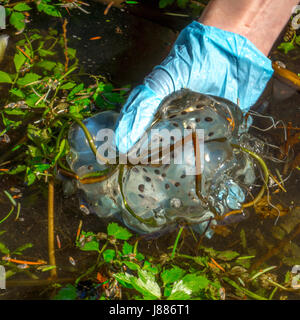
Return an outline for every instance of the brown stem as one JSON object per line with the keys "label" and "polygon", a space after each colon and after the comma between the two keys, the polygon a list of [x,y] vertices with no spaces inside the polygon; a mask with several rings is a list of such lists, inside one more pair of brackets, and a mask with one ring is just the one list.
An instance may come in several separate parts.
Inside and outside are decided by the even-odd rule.
{"label": "brown stem", "polygon": [[273,62],[272,66],[276,75],[278,75],[294,85],[299,89],[300,89],[300,78],[298,75],[291,71],[287,69],[281,67],[275,62]]}
{"label": "brown stem", "polygon": [[[55,257],[54,236],[54,181],[53,177],[50,177],[48,184],[48,243],[49,261],[50,265],[56,265]],[[53,279],[57,277],[57,271],[55,267],[54,269],[50,270],[50,277]]]}
{"label": "brown stem", "polygon": [[68,70],[68,66],[69,60],[68,54],[67,39],[67,28],[66,28],[68,21],[67,19],[64,19],[63,26],[62,25],[63,31],[64,47],[65,63],[65,72],[69,71]]}

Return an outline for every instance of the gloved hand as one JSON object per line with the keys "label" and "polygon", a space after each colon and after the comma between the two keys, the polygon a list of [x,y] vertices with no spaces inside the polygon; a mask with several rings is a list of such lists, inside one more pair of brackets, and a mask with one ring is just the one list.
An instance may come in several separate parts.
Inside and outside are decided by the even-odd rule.
{"label": "gloved hand", "polygon": [[160,103],[168,94],[186,87],[200,93],[209,94],[225,98],[235,103],[239,101],[239,105],[243,112],[247,112],[260,96],[273,73],[271,61],[265,56],[248,40],[243,36],[199,23],[195,21],[186,27],[180,34],[167,58],[146,77],[143,84],[133,89],[121,112],[116,128],[116,145],[120,152],[125,153],[135,144],[151,124]]}

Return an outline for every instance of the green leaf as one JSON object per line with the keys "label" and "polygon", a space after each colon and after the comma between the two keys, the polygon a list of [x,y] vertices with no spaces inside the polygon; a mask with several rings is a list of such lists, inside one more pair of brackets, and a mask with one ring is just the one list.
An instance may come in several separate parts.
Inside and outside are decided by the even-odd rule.
{"label": "green leaf", "polygon": [[156,274],[159,272],[160,265],[154,265],[147,261],[145,261],[143,267],[143,269],[148,271],[155,275]]}
{"label": "green leaf", "polygon": [[175,291],[172,290],[171,293],[167,299],[168,300],[186,300],[190,299],[190,294],[184,291],[186,288],[177,287]]}
{"label": "green leaf", "polygon": [[173,0],[159,0],[159,8],[164,8],[169,5],[170,5],[175,1]]}
{"label": "green leaf", "polygon": [[169,297],[172,291],[172,287],[170,285],[166,285],[168,286],[165,286],[163,295],[166,297]]}
{"label": "green leaf", "polygon": [[27,58],[20,52],[14,55],[14,61],[15,67],[17,72],[19,72],[19,71],[21,67],[25,62]]}
{"label": "green leaf", "polygon": [[76,49],[70,48],[68,46],[67,50],[68,56],[71,58],[69,59],[74,59],[76,56]]}
{"label": "green leaf", "polygon": [[55,76],[60,76],[64,73],[65,69],[64,65],[62,64],[63,63],[57,62],[56,66],[53,71]]}
{"label": "green leaf", "polygon": [[188,274],[184,276],[182,280],[183,280],[184,285],[188,288],[194,293],[198,292],[200,290],[207,288],[209,281],[206,277],[200,275],[192,274]]}
{"label": "green leaf", "polygon": [[149,272],[145,270],[140,269],[138,272],[138,278],[135,277],[131,278],[131,283],[135,289],[144,295],[144,297],[150,298],[153,299],[160,299],[161,297],[161,292],[160,288],[151,272]]}
{"label": "green leaf", "polygon": [[59,32],[55,29],[49,28],[48,33],[52,36],[56,36],[58,33]]}
{"label": "green leaf", "polygon": [[33,244],[31,243],[27,243],[23,245],[17,248],[17,249],[13,251],[13,254],[22,254],[25,249],[33,247]]}
{"label": "green leaf", "polygon": [[18,11],[27,11],[31,10],[31,7],[26,4],[27,3],[21,2],[17,4],[13,7],[13,10]]}
{"label": "green leaf", "polygon": [[27,105],[33,108],[34,108],[38,107],[34,104],[41,98],[39,97],[34,93],[33,93],[31,94],[30,94],[27,96],[25,101]]}
{"label": "green leaf", "polygon": [[286,54],[290,51],[294,49],[295,49],[295,45],[291,42],[282,42],[277,48],[280,50],[284,51],[285,55]]}
{"label": "green leaf", "polygon": [[180,8],[185,8],[186,6],[189,1],[190,0],[177,0],[177,3]]}
{"label": "green leaf", "polygon": [[129,261],[123,261],[123,263],[130,269],[135,271],[140,269],[139,265],[133,262]]}
{"label": "green leaf", "polygon": [[41,78],[41,76],[37,74],[33,73],[28,73],[22,78],[18,79],[17,84],[20,85],[27,85],[36,81]]}
{"label": "green leaf", "polygon": [[195,263],[196,263],[202,266],[207,266],[207,263],[209,259],[207,256],[196,256],[194,259]]}
{"label": "green leaf", "polygon": [[37,63],[36,62],[36,66],[44,69],[48,71],[51,71],[56,65],[56,63],[52,61],[46,60],[42,60],[44,61],[41,61]]}
{"label": "green leaf", "polygon": [[246,237],[245,230],[242,228],[240,232],[241,243],[244,250],[247,248],[247,242]]}
{"label": "green leaf", "polygon": [[234,251],[228,250],[227,250],[220,252],[217,256],[217,258],[222,260],[227,261],[231,260],[237,257],[238,255],[239,257],[239,253],[238,253]]}
{"label": "green leaf", "polygon": [[145,259],[144,255],[142,253],[138,252],[136,255],[136,259],[139,261],[141,261]]}
{"label": "green leaf", "polygon": [[3,111],[7,114],[12,115],[25,115],[26,113],[26,112],[20,109],[16,108],[14,109],[6,109]]}
{"label": "green leaf", "polygon": [[1,71],[0,72],[0,83],[12,83],[12,81],[8,73]]}
{"label": "green leaf", "polygon": [[184,270],[177,266],[172,267],[174,268],[164,270],[161,274],[161,277],[163,281],[164,285],[178,281],[184,276],[186,272]]}
{"label": "green leaf", "polygon": [[76,83],[72,82],[68,82],[64,84],[59,88],[62,89],[68,90],[74,88],[75,85],[76,87]]}
{"label": "green leaf", "polygon": [[31,41],[37,40],[42,38],[42,36],[40,34],[36,33],[30,36],[30,38]]}
{"label": "green leaf", "polygon": [[111,249],[108,249],[104,251],[103,254],[104,261],[109,263],[114,259],[116,255],[115,250]]}
{"label": "green leaf", "polygon": [[180,280],[175,282],[173,286],[173,288],[169,297],[168,296],[168,300],[179,300],[177,299],[185,300],[190,299],[192,295],[196,295],[199,291],[204,289],[208,287],[209,281],[206,277],[200,275],[192,274],[187,274]]}
{"label": "green leaf", "polygon": [[113,236],[117,239],[122,240],[127,240],[133,235],[125,228],[120,226],[116,223],[110,223],[107,228],[107,233],[109,236]]}
{"label": "green leaf", "polygon": [[36,175],[32,172],[30,171],[28,171],[25,178],[25,184],[26,182],[28,186],[32,185],[36,179]]}
{"label": "green leaf", "polygon": [[47,142],[51,137],[48,132],[47,128],[41,129],[31,124],[29,124],[27,128],[27,132],[29,139],[30,139],[35,142],[36,145],[40,146],[42,142]]}
{"label": "green leaf", "polygon": [[66,144],[66,139],[63,139],[60,144],[58,152],[55,157],[53,161],[52,167],[53,166],[53,164],[54,166],[57,161],[62,155],[64,151]]}
{"label": "green leaf", "polygon": [[170,296],[169,295],[168,300],[186,300],[190,298],[192,294],[192,290],[185,285],[183,281],[184,280],[180,280],[176,282],[175,282],[172,289]]}
{"label": "green leaf", "polygon": [[56,300],[75,300],[77,297],[77,292],[76,288],[72,285],[71,284],[67,284],[66,287],[61,289],[58,293],[53,299]]}
{"label": "green leaf", "polygon": [[29,145],[27,145],[28,151],[31,157],[34,158],[42,155],[42,154],[40,150],[40,149],[35,146]]}
{"label": "green leaf", "polygon": [[42,11],[51,16],[57,17],[61,17],[61,13],[60,12],[55,6],[47,4],[42,1],[37,5],[37,7],[38,11]]}
{"label": "green leaf", "polygon": [[126,240],[123,245],[122,251],[123,255],[127,255],[132,253],[133,251],[133,247],[134,246],[130,245]]}
{"label": "green leaf", "polygon": [[5,10],[6,16],[9,16],[12,12],[13,11],[12,8],[10,8],[6,7]]}
{"label": "green leaf", "polygon": [[1,230],[0,232],[0,236],[6,232],[6,230]]}
{"label": "green leaf", "polygon": [[131,284],[131,279],[135,277],[131,275],[132,274],[124,273],[114,273],[113,275],[116,280],[123,286],[126,288],[133,288],[133,286]]}
{"label": "green leaf", "polygon": [[37,269],[43,272],[46,272],[56,268],[56,266],[54,265],[44,265],[46,266],[41,266]]}
{"label": "green leaf", "polygon": [[0,241],[0,252],[1,252],[6,255],[7,254],[11,253],[10,252],[8,248],[2,243]]}
{"label": "green leaf", "polygon": [[74,88],[72,90],[69,94],[68,96],[68,100],[72,100],[74,98],[75,94],[79,92],[84,89],[84,84],[82,83],[78,85]]}
{"label": "green leaf", "polygon": [[20,98],[24,98],[25,96],[25,95],[20,89],[14,88],[10,90],[10,93]]}
{"label": "green leaf", "polygon": [[94,240],[86,242],[85,242],[83,246],[79,248],[82,250],[85,251],[99,251],[99,245],[98,241]]}
{"label": "green leaf", "polygon": [[298,35],[297,37],[296,35],[295,42],[296,44],[300,46],[300,35]]}
{"label": "green leaf", "polygon": [[50,168],[50,165],[49,164],[45,164],[41,163],[43,164],[34,165],[35,171],[36,172],[40,172],[42,173]]}
{"label": "green leaf", "polygon": [[25,27],[25,16],[20,12],[13,12],[10,17],[9,22],[18,30],[23,30]]}
{"label": "green leaf", "polygon": [[38,54],[42,57],[44,57],[49,55],[51,56],[55,55],[55,52],[41,48],[38,50]]}

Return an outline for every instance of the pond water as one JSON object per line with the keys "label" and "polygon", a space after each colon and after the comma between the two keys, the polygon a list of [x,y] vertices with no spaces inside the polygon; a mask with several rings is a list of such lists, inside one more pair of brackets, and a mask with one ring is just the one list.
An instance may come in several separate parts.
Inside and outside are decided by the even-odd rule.
{"label": "pond water", "polygon": [[[107,15],[102,15],[106,6],[100,3],[90,3],[90,16],[78,10],[72,10],[67,27],[70,47],[75,48],[80,63],[88,73],[101,74],[107,77],[115,86],[136,85],[166,56],[180,29],[191,21],[191,18],[177,18],[171,21],[160,19],[161,23],[151,21],[131,13],[126,10],[112,7]],[[273,215],[268,215],[249,208],[247,220],[232,224],[223,229],[217,230],[212,239],[202,238],[202,245],[212,247],[217,250],[234,250],[250,255],[256,255],[256,262],[265,255],[270,248],[276,247],[285,236],[279,235],[286,230],[289,235],[300,223],[300,205],[299,188],[300,172],[287,166],[285,162],[267,161],[272,172],[276,174],[276,169],[281,173],[287,193],[276,187],[270,188],[270,202],[274,205],[280,204],[282,208],[290,210],[288,214],[277,219],[278,213],[271,205],[268,212],[273,209]],[[21,204],[20,216],[16,222],[13,218],[8,219],[0,225],[0,230],[7,230],[0,238],[11,251],[27,242],[34,245],[25,251],[26,260],[48,260],[47,217],[47,202],[48,192],[46,183],[41,183],[28,187],[18,177],[1,175],[0,180],[0,190],[9,190],[13,187],[19,189],[22,196],[18,200]],[[97,253],[90,251],[81,251],[75,247],[75,240],[79,222],[83,221],[82,230],[105,233],[108,221],[100,219],[91,213],[87,215],[79,209],[79,200],[77,194],[68,197],[64,197],[60,181],[55,182],[55,237],[59,237],[61,247],[55,249],[55,253],[58,275],[67,283],[71,283],[88,269],[97,257]],[[274,76],[254,110],[268,117],[254,116],[254,127],[250,131],[255,135],[262,138],[271,145],[280,146],[284,144],[284,129],[278,128],[263,131],[255,128],[269,128],[273,121],[281,120],[292,128],[300,128],[300,92],[294,87],[284,82],[280,77]],[[29,285],[23,280],[47,280],[49,274],[37,271],[26,275],[26,271],[15,275],[7,282],[7,290],[0,292],[0,299],[51,299],[57,291],[41,282]],[[280,254],[274,254],[267,262],[269,266],[278,266],[276,273],[279,282],[283,280],[286,273],[295,265],[300,264],[300,234],[281,250]],[[147,252],[152,256],[159,256],[164,253],[170,251],[169,247],[173,245],[177,232],[173,230],[156,238],[139,240],[139,250],[143,253]],[[274,61],[279,60],[286,64],[286,67],[296,73],[300,73],[300,50],[296,49],[286,55],[275,48],[282,40],[281,36],[269,57]],[[180,252],[187,254],[196,254],[196,241],[186,228],[183,233],[183,240]],[[49,25],[59,30],[61,23],[50,17],[48,22],[38,15],[32,26],[46,32]],[[0,196],[1,217],[10,211],[11,206],[5,194],[1,191]],[[281,292],[275,297],[285,296],[289,299],[299,299],[299,294]],[[246,248],[241,241],[241,230],[245,232],[247,243]],[[13,55],[13,49],[9,48],[4,63],[9,63],[9,54]],[[294,156],[300,153],[300,144],[293,147]],[[300,131],[289,129],[287,134],[292,135]],[[279,158],[278,149],[274,148],[274,157]],[[145,17],[145,10],[136,10]],[[99,36],[102,40],[88,40]],[[70,256],[75,260],[75,266],[70,261]],[[1,152],[5,152],[6,146],[1,146]]]}

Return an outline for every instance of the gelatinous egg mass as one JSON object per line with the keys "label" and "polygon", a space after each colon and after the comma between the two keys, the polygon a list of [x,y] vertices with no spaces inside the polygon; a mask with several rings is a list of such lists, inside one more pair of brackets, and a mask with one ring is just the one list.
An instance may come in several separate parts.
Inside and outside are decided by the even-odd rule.
{"label": "gelatinous egg mass", "polygon": [[235,147],[242,139],[244,148],[254,139],[246,131],[243,115],[238,106],[227,100],[194,92],[185,89],[172,94],[162,101],[151,126],[129,154],[130,163],[122,163],[114,145],[114,140],[109,143],[99,134],[113,131],[119,114],[112,111],[105,111],[83,121],[92,136],[98,150],[107,149],[102,155],[111,160],[115,157],[115,163],[108,165],[96,158],[91,149],[83,131],[78,125],[73,125],[69,132],[70,153],[67,160],[71,169],[80,177],[90,177],[94,173],[103,172],[104,177],[93,182],[92,178],[77,180],[77,187],[82,191],[91,211],[101,217],[117,216],[130,228],[141,233],[149,233],[158,231],[183,220],[190,224],[198,232],[206,231],[208,237],[212,236],[212,230],[207,227],[217,223],[214,219],[216,215],[221,216],[230,211],[240,208],[245,200],[247,190],[256,180],[253,159],[246,153]]}

